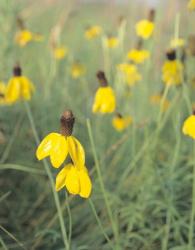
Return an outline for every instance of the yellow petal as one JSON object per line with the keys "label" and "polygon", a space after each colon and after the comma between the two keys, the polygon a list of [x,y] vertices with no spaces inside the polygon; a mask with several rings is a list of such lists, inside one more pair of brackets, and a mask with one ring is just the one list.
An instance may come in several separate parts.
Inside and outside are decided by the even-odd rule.
{"label": "yellow petal", "polygon": [[52,148],[51,147],[50,157],[51,163],[53,167],[58,168],[63,163],[67,156],[68,152],[68,145],[65,137],[59,134],[56,135],[58,136],[53,137]]}
{"label": "yellow petal", "polygon": [[41,142],[38,147],[36,151],[36,158],[37,156],[38,160],[41,160],[46,157],[50,155],[51,149],[53,145],[53,138],[57,136],[59,134],[55,133],[51,133],[47,135]]}
{"label": "yellow petal", "polygon": [[21,84],[20,77],[13,77],[13,79],[12,77],[8,83],[6,94],[6,99],[8,103],[13,103],[17,101],[19,98],[20,100]]}
{"label": "yellow petal", "polygon": [[73,136],[69,136],[67,137],[68,147],[69,153],[71,157],[74,164],[79,166],[84,166],[85,162],[85,153],[83,148],[79,141]]}
{"label": "yellow petal", "polygon": [[58,174],[56,177],[56,186],[55,184],[56,191],[58,191],[64,187],[65,186],[65,182],[67,175],[70,170],[72,166],[72,164],[67,164]]}
{"label": "yellow petal", "polygon": [[27,77],[23,76],[21,78],[21,85],[22,83],[21,90],[21,96],[26,100],[30,100],[31,98],[32,93],[34,90],[34,86],[33,84]]}
{"label": "yellow petal", "polygon": [[90,196],[92,188],[92,184],[89,176],[87,171],[83,169],[79,171],[80,188],[80,191],[79,195],[84,198],[88,198]]}
{"label": "yellow petal", "polygon": [[77,171],[76,167],[72,166],[70,170],[69,170],[65,181],[65,185],[67,189],[69,192],[70,193],[75,195],[80,193],[80,185],[79,180],[78,169]]}

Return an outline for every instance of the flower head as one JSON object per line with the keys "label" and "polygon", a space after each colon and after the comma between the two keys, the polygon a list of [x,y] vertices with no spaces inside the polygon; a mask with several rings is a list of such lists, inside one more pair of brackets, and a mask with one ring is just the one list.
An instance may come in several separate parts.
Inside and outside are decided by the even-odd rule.
{"label": "flower head", "polygon": [[188,5],[189,6],[187,6],[190,11],[191,11],[195,10],[195,0],[189,0]]}
{"label": "flower head", "polygon": [[22,29],[22,30],[16,33],[15,40],[18,45],[22,47],[26,46],[26,45],[32,41],[36,41],[39,42],[43,40],[43,36],[39,34],[33,33],[30,31],[26,29]]}
{"label": "flower head", "polygon": [[129,51],[127,56],[128,58],[129,59],[135,63],[138,64],[144,63],[143,62],[150,57],[150,52],[148,50],[140,49],[133,49]]}
{"label": "flower head", "polygon": [[108,48],[114,48],[118,47],[119,43],[119,39],[117,37],[111,36],[104,39],[106,40],[103,42],[105,42],[105,46]]}
{"label": "flower head", "polygon": [[55,47],[53,50],[53,54],[55,59],[60,60],[61,60],[66,57],[66,56],[68,53],[68,48],[64,46],[58,46],[60,47]]}
{"label": "flower head", "polygon": [[185,43],[185,40],[181,38],[173,38],[170,43],[171,48],[175,49],[180,47],[184,47]]}
{"label": "flower head", "polygon": [[142,78],[141,74],[139,73],[136,65],[127,63],[122,63],[124,64],[120,64],[119,63],[118,68],[124,81],[125,82],[130,86],[134,86],[137,82],[141,80]]}
{"label": "flower head", "polygon": [[165,84],[173,85],[177,85],[182,83],[183,77],[183,65],[180,61],[176,59],[176,54],[175,50],[171,50],[167,52],[167,59],[164,64],[162,68],[163,77],[162,75],[162,77]]}
{"label": "flower head", "polygon": [[33,83],[26,77],[22,75],[22,69],[18,65],[14,67],[13,72],[13,77],[9,80],[8,85],[6,91],[6,95],[5,95],[7,103],[12,104],[21,99],[26,100],[30,100],[35,88],[34,87]]}
{"label": "flower head", "polygon": [[115,94],[112,88],[108,86],[107,80],[105,76],[104,72],[100,71],[97,73],[97,77],[99,81],[100,85],[95,95],[95,97],[92,110],[93,110],[94,114],[95,112],[106,113],[110,113],[114,112],[116,104],[116,101]]}
{"label": "flower head", "polygon": [[71,67],[71,72],[72,78],[76,79],[84,75],[86,71],[86,70],[85,66],[80,63],[76,62],[78,63],[73,63]]}
{"label": "flower head", "polygon": [[102,32],[102,28],[100,26],[96,25],[94,26],[89,27],[91,28],[86,29],[85,33],[85,37],[87,40],[91,40],[99,36]]}
{"label": "flower head", "polygon": [[115,129],[120,132],[127,128],[132,122],[132,120],[131,116],[126,116],[124,117],[120,114],[116,114],[112,121],[112,124]]}
{"label": "flower head", "polygon": [[193,115],[195,114],[191,115],[185,120],[183,125],[182,130],[184,134],[189,136],[193,138],[194,140],[195,138],[195,115]]}

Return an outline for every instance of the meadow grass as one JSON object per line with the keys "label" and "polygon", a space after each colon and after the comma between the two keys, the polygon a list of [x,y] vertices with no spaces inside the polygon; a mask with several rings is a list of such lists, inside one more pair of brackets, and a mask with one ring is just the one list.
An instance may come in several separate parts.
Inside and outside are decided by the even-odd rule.
{"label": "meadow grass", "polygon": [[[102,249],[141,250],[194,250],[195,182],[195,146],[193,141],[183,135],[181,130],[184,119],[191,113],[194,100],[194,90],[190,80],[194,77],[195,58],[187,57],[186,67],[187,79],[178,87],[173,86],[164,88],[161,77],[161,69],[171,37],[181,37],[185,39],[193,32],[194,14],[187,11],[186,4],[176,0],[169,3],[160,2],[156,9],[155,30],[153,38],[145,42],[144,47],[151,51],[151,58],[139,68],[143,79],[129,90],[117,73],[116,66],[125,61],[127,51],[135,45],[136,39],[134,24],[147,15],[148,7],[135,1],[129,1],[128,5],[104,4],[80,4],[75,1],[65,1],[53,2],[1,0],[0,5],[0,55],[1,61],[0,74],[1,80],[7,82],[11,75],[12,67],[19,61],[25,74],[35,83],[36,90],[31,101],[27,103],[22,101],[10,106],[0,106],[0,130],[4,138],[0,145],[0,249],[45,249],[98,250]],[[51,167],[49,161],[39,162],[35,156],[36,147],[44,136],[53,131],[59,131],[59,119],[65,108],[71,108],[76,118],[74,133],[86,150],[86,163],[92,179],[93,191],[89,199],[83,199],[78,196],[72,196],[64,189],[57,193],[54,187],[57,170]],[[113,114],[101,115],[92,113],[92,103],[98,84],[95,74],[100,69],[105,71],[111,86],[115,89],[117,98],[117,110],[123,114],[131,114],[134,123],[120,134],[111,125]],[[84,37],[85,27],[96,24],[101,25],[107,34],[117,35],[121,41],[120,48],[109,50],[102,45],[103,36],[93,41],[87,41]],[[45,37],[42,42],[33,42],[21,49],[15,42],[14,37],[18,29],[16,20],[19,15],[23,18],[28,29],[41,34]],[[69,54],[61,61],[56,61],[51,54],[50,40],[52,30],[58,26],[62,29],[58,41],[69,48]],[[163,90],[162,107],[164,99],[168,98],[171,102],[167,112],[161,112],[161,107],[152,105],[149,101],[150,96]],[[86,65],[87,73],[79,79],[72,79],[70,72],[71,64],[77,60]],[[124,16],[126,22],[119,27],[118,22],[119,16]]]}

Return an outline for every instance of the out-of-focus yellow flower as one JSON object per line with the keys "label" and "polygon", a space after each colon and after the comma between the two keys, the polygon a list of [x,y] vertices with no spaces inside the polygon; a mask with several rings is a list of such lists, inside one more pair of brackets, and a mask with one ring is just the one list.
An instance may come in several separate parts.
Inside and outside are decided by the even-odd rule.
{"label": "out-of-focus yellow flower", "polygon": [[66,57],[66,56],[68,53],[68,48],[64,46],[59,46],[61,47],[57,47],[53,49],[53,54],[55,58],[55,59],[60,60],[61,60]]}
{"label": "out-of-focus yellow flower", "polygon": [[5,94],[6,96],[6,85],[2,82],[0,80],[0,105],[8,103],[6,101]]}
{"label": "out-of-focus yellow flower", "polygon": [[148,50],[140,49],[133,49],[129,51],[127,56],[128,58],[129,59],[133,61],[134,63],[139,64],[143,63],[144,61],[150,57],[150,52]]}
{"label": "out-of-focus yellow flower", "polygon": [[170,43],[170,46],[175,49],[175,48],[182,47],[185,45],[185,40],[180,38],[173,38]]}
{"label": "out-of-focus yellow flower", "polygon": [[92,184],[89,176],[87,168],[84,166],[79,166],[71,164],[67,164],[58,174],[56,178],[56,191],[58,191],[65,187],[66,187],[70,194],[76,195],[80,195],[83,198],[87,198],[90,196],[92,188]]}
{"label": "out-of-focus yellow flower", "polygon": [[99,36],[102,32],[102,28],[100,26],[96,25],[94,26],[93,26],[89,28],[85,31],[85,38],[89,40],[91,40]]}
{"label": "out-of-focus yellow flower", "polygon": [[188,5],[188,9],[191,11],[195,10],[195,0],[189,0]]}
{"label": "out-of-focus yellow flower", "polygon": [[141,74],[139,73],[137,68],[136,65],[132,64],[124,63],[123,64],[119,64],[118,67],[119,71],[123,74],[120,76],[122,76],[124,81],[130,86],[134,86],[137,82],[141,80],[142,78]]}
{"label": "out-of-focus yellow flower", "polygon": [[189,136],[193,138],[194,140],[195,138],[195,115],[193,114],[194,115],[190,115],[184,122],[182,130],[184,134]]}
{"label": "out-of-focus yellow flower", "polygon": [[16,33],[15,40],[18,45],[22,47],[26,46],[26,45],[32,41],[36,41],[39,42],[43,40],[43,36],[39,34],[33,33],[30,31],[26,29],[25,29],[23,30],[22,30]]}
{"label": "out-of-focus yellow flower", "polygon": [[151,37],[153,33],[154,29],[154,23],[146,19],[139,21],[136,25],[136,32],[138,36],[144,39],[147,39]]}
{"label": "out-of-focus yellow flower", "polygon": [[130,116],[126,116],[124,117],[119,114],[118,114],[113,118],[112,123],[113,127],[118,131],[120,132],[127,128],[131,123],[132,125],[132,117]]}
{"label": "out-of-focus yellow flower", "polygon": [[40,42],[44,40],[44,39],[43,35],[36,33],[34,33],[33,36],[33,41]]}
{"label": "out-of-focus yellow flower", "polygon": [[[160,105],[162,101],[162,97],[163,98],[161,94],[155,94],[157,95],[152,95],[150,98],[150,103],[154,105]],[[165,98],[162,104],[162,111],[164,112],[168,109],[170,105],[170,101],[166,99]]]}
{"label": "out-of-focus yellow flower", "polygon": [[92,110],[95,114],[96,112],[105,113],[110,113],[114,112],[116,105],[116,99],[115,94],[112,88],[108,86],[108,84],[104,74],[104,72],[100,71],[97,74],[101,87],[99,87],[95,95],[95,97],[93,105]]}
{"label": "out-of-focus yellow flower", "polygon": [[173,85],[177,85],[182,83],[183,77],[183,64],[178,60],[166,60],[164,64],[162,69],[163,75],[163,77],[162,77],[165,84]]}
{"label": "out-of-focus yellow flower", "polygon": [[118,47],[119,43],[119,39],[116,37],[112,37],[114,36],[105,38],[105,46],[108,48],[114,48]]}
{"label": "out-of-focus yellow flower", "polygon": [[30,100],[33,92],[34,92],[35,89],[33,84],[27,77],[23,76],[22,77],[22,72],[20,67],[19,66],[15,66],[13,72],[13,76],[9,81],[6,90],[6,96],[5,94],[6,101],[8,104],[12,104],[21,99],[26,100]]}
{"label": "out-of-focus yellow flower", "polygon": [[73,63],[73,65],[71,67],[71,72],[72,78],[76,79],[82,76],[86,73],[86,69],[85,66],[80,63]]}

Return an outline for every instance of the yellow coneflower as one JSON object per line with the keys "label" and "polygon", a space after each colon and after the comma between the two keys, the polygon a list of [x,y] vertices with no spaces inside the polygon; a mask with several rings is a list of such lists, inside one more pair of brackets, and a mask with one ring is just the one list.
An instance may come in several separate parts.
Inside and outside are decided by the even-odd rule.
{"label": "yellow coneflower", "polygon": [[121,77],[123,77],[124,82],[125,82],[130,86],[134,86],[137,82],[141,80],[142,78],[141,74],[139,73],[137,68],[136,65],[132,64],[124,63],[122,64],[120,64],[119,63],[118,68],[121,73]]}
{"label": "yellow coneflower", "polygon": [[89,176],[87,168],[84,166],[79,166],[71,164],[68,164],[64,166],[64,167],[58,174],[56,178],[56,191],[58,191],[65,187],[66,187],[69,193],[75,195],[79,195],[83,198],[87,198],[90,196],[92,188],[92,184]]}
{"label": "yellow coneflower", "polygon": [[171,50],[167,52],[167,59],[164,64],[162,70],[163,75],[162,78],[165,84],[173,85],[177,85],[182,83],[183,79],[183,65],[180,60],[177,60],[176,57],[176,52],[175,50]]}
{"label": "yellow coneflower", "polygon": [[30,100],[35,88],[34,87],[33,83],[26,77],[22,75],[22,71],[20,67],[18,65],[14,67],[13,72],[13,76],[9,81],[6,90],[6,96],[5,94],[6,101],[7,103],[12,104],[21,99],[26,100]]}
{"label": "yellow coneflower", "polygon": [[18,45],[22,47],[26,46],[26,45],[32,41],[36,41],[38,42],[43,40],[43,36],[39,34],[33,33],[30,31],[26,29],[22,29],[22,30],[16,33],[15,40]]}
{"label": "yellow coneflower", "polygon": [[5,83],[4,83],[0,81],[0,105],[8,103],[6,101],[5,94],[6,96],[6,87]]}
{"label": "yellow coneflower", "polygon": [[92,109],[94,113],[98,112],[103,113],[110,113],[114,112],[116,105],[116,101],[115,94],[112,88],[108,86],[108,83],[106,78],[104,72],[100,71],[97,73],[97,77],[99,81],[100,85],[95,95],[95,97]]}
{"label": "yellow coneflower", "polygon": [[[160,105],[162,101],[163,96],[160,94],[155,94],[156,95],[152,95],[150,98],[150,103],[154,105]],[[166,99],[164,99],[162,105],[162,111],[164,112],[168,109],[170,105],[170,101]]]}
{"label": "yellow coneflower", "polygon": [[85,66],[80,63],[76,62],[78,63],[73,63],[71,67],[71,72],[72,78],[76,79],[82,76],[86,73],[86,69]]}
{"label": "yellow coneflower", "polygon": [[115,129],[120,132],[127,128],[131,123],[132,125],[132,118],[131,116],[127,116],[123,117],[122,115],[118,113],[119,114],[116,114],[112,121],[112,124]]}
{"label": "yellow coneflower", "polygon": [[175,49],[180,47],[184,47],[185,43],[185,40],[181,38],[173,38],[170,42],[170,44],[171,48]]}
{"label": "yellow coneflower", "polygon": [[55,47],[53,50],[53,54],[55,59],[60,60],[61,60],[66,57],[66,56],[68,53],[68,48],[64,46],[58,46],[60,47]]}
{"label": "yellow coneflower", "polygon": [[119,39],[117,37],[111,36],[104,39],[106,40],[104,42],[106,47],[109,48],[117,48],[119,45]]}
{"label": "yellow coneflower", "polygon": [[186,135],[190,136],[191,138],[195,139],[195,115],[193,114],[191,115],[185,120],[182,128],[182,132]]}
{"label": "yellow coneflower", "polygon": [[85,33],[85,37],[87,40],[91,40],[99,36],[102,32],[102,28],[100,26],[96,25],[94,26],[89,27],[91,28],[86,29]]}
{"label": "yellow coneflower", "polygon": [[188,5],[188,9],[191,11],[195,10],[195,0],[189,0]]}
{"label": "yellow coneflower", "polygon": [[75,120],[71,111],[67,110],[68,111],[65,111],[61,118],[61,133],[57,133],[53,132],[47,135],[42,141],[38,147],[36,153],[38,160],[41,160],[49,156],[50,156],[50,160],[53,167],[58,168],[61,166],[61,165],[65,160],[68,154],[69,154],[72,160],[75,165],[83,166],[85,162],[85,155],[84,150],[82,146],[78,140],[73,136],[72,137],[72,132],[74,121]]}
{"label": "yellow coneflower", "polygon": [[140,49],[133,49],[129,51],[127,55],[128,59],[129,59],[135,63],[138,64],[142,64],[140,63],[146,62],[144,61],[150,57],[150,52],[148,50]]}

